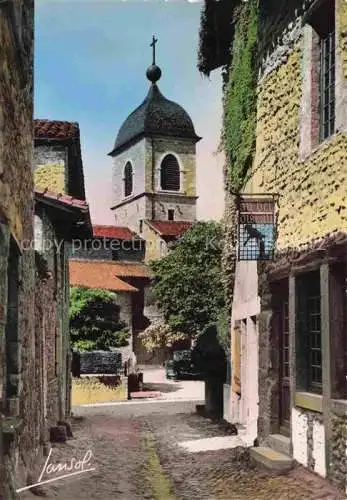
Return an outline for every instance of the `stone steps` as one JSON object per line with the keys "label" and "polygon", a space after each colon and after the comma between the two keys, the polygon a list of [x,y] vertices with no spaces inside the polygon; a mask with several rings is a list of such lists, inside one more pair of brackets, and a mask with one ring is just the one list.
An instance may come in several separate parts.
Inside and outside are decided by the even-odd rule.
{"label": "stone steps", "polygon": [[251,447],[250,450],[250,455],[255,464],[272,472],[278,474],[283,474],[291,470],[294,465],[294,461],[291,457],[287,455],[274,450],[268,447]]}
{"label": "stone steps", "polygon": [[286,455],[291,456],[291,447],[290,438],[280,434],[272,434],[268,436],[266,444],[272,449],[278,452]]}

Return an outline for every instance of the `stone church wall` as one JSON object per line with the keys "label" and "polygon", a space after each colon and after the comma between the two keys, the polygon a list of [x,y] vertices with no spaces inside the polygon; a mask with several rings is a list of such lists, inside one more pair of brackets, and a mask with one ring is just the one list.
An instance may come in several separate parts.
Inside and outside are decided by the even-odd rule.
{"label": "stone church wall", "polygon": [[[127,162],[130,161],[133,168],[133,192],[130,198],[144,192],[145,180],[146,145],[146,140],[142,139],[118,155],[113,160],[113,178],[112,182],[113,188],[113,205],[118,204],[124,200],[124,169]],[[143,207],[141,206],[140,214],[142,214]],[[123,223],[119,218],[119,224],[122,225]]]}
{"label": "stone church wall", "polygon": [[147,218],[152,219],[152,208],[151,201],[148,196],[142,196],[113,210],[116,225],[126,226],[136,233],[140,233],[140,221]]}
{"label": "stone church wall", "polygon": [[[114,158],[113,175],[114,205],[125,201],[123,175],[125,164],[130,160],[133,166],[133,193],[128,198],[128,202],[114,210],[116,224],[129,226],[134,232],[140,233],[140,220],[168,220],[168,209],[174,208],[175,212],[175,220],[194,221],[196,217],[196,175],[195,144],[185,139],[163,138],[155,138],[153,139],[142,139]],[[167,153],[175,153],[181,167],[181,189],[179,194],[162,192],[160,188],[160,166],[162,160]],[[142,193],[155,193],[155,198],[145,195],[135,198]]]}
{"label": "stone church wall", "polygon": [[168,210],[173,208],[174,212],[174,216],[175,220],[179,221],[183,221],[192,222],[196,220],[196,198],[188,198],[182,195],[158,193],[155,200],[154,205],[154,220],[168,220]]}
{"label": "stone church wall", "polygon": [[153,141],[153,148],[155,152],[154,156],[155,176],[155,189],[160,191],[160,168],[161,162],[166,154],[172,153],[176,156],[181,168],[181,192],[187,196],[196,196],[196,146],[191,141],[186,139],[164,138],[155,138]]}

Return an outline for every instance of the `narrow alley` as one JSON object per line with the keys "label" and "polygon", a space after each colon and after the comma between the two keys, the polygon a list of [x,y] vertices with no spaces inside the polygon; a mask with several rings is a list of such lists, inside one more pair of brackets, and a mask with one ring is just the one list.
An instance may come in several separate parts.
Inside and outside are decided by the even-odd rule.
{"label": "narrow alley", "polygon": [[[122,403],[106,406],[74,408],[73,429],[74,438],[61,445],[55,445],[51,455],[51,463],[67,463],[75,456],[81,457],[90,449],[94,455],[91,461],[95,471],[64,479],[40,487],[36,494],[47,494],[46,499],[65,500],[119,500],[192,500],[197,498],[209,500],[269,500],[344,500],[343,496],[325,481],[299,467],[288,474],[276,477],[252,468],[244,448],[224,449],[194,453],[188,451],[179,443],[224,436],[224,442],[235,438],[227,427],[202,418],[195,413],[195,402],[157,402]],[[24,500],[34,499],[32,493],[23,492],[20,498]]]}

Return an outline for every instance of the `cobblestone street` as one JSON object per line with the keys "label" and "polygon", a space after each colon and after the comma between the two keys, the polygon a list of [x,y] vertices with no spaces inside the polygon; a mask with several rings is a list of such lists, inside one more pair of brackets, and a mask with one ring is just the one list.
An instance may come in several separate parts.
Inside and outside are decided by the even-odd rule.
{"label": "cobblestone street", "polygon": [[[73,423],[74,438],[63,445],[53,447],[49,463],[55,464],[71,461],[71,457],[82,458],[89,449],[93,452],[93,458],[89,465],[95,467],[94,471],[57,481],[42,487],[47,499],[64,500],[112,500],[116,499],[125,500],[149,499],[158,500],[193,500],[197,498],[209,500],[324,500],[344,500],[344,495],[331,487],[326,482],[302,469],[298,468],[283,476],[273,477],[266,473],[253,469],[244,450],[240,448],[194,453],[186,452],[178,443],[184,441],[228,435],[232,431],[225,426],[210,422],[194,413],[196,403],[176,402],[149,402],[135,403],[131,402],[111,406],[85,407],[76,408]],[[33,499],[34,495],[28,491],[21,493],[20,499]],[[50,473],[41,479],[45,480],[56,474]]]}

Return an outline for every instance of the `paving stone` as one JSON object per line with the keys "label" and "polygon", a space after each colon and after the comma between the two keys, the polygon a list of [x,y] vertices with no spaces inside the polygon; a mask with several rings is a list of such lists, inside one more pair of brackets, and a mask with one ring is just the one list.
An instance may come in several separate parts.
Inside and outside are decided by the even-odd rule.
{"label": "paving stone", "polygon": [[[229,427],[194,414],[195,403],[176,403],[142,402],[106,407],[75,408],[73,413],[83,415],[84,419],[73,419],[72,426],[74,438],[65,443],[54,446],[52,455],[55,463],[65,461],[69,458],[83,456],[86,450],[91,449],[96,470],[90,473],[58,481],[45,487],[46,500],[141,500],[145,499],[166,500],[154,496],[146,477],[148,454],[144,445],[143,436],[150,436],[153,448],[160,460],[161,474],[165,474],[173,488],[175,500],[345,500],[345,496],[324,480],[299,467],[280,477],[255,468],[251,462],[248,450],[240,446],[233,449],[218,449],[191,453],[177,444],[183,441],[203,440],[213,442],[236,438]],[[31,492],[21,493],[21,500],[33,500]]]}

